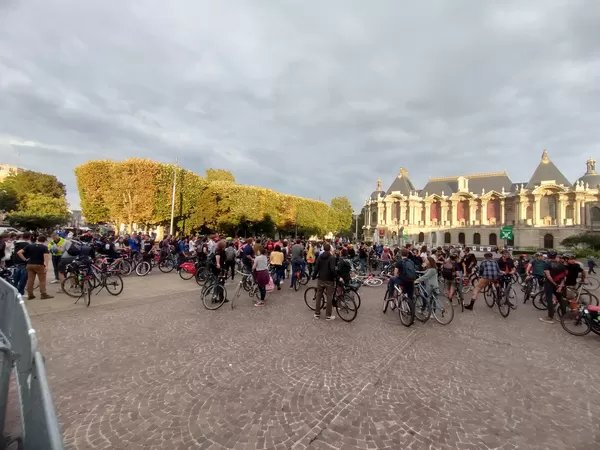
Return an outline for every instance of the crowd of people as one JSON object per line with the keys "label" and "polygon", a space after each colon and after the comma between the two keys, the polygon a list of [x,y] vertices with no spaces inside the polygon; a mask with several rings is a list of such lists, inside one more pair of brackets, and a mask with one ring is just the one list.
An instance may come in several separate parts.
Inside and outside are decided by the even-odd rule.
{"label": "crowd of people", "polygon": [[[112,259],[118,258],[123,252],[146,254],[156,250],[164,258],[175,254],[179,264],[191,259],[203,260],[221,275],[235,279],[237,259],[241,262],[246,272],[253,273],[260,291],[260,301],[255,305],[263,306],[270,277],[269,266],[273,269],[275,287],[280,290],[288,277],[291,288],[294,281],[290,274],[306,272],[309,278],[317,279],[318,301],[331,298],[336,280],[348,284],[352,266],[365,275],[368,270],[386,270],[391,264],[393,268],[388,285],[388,295],[393,295],[394,286],[399,286],[412,300],[415,283],[424,283],[432,295],[438,295],[440,274],[444,281],[444,294],[451,299],[463,280],[477,270],[479,279],[465,308],[472,311],[479,292],[491,283],[503,283],[515,273],[523,279],[533,277],[543,285],[549,304],[553,305],[552,296],[557,298],[562,309],[567,307],[564,294],[574,287],[579,278],[585,281],[585,272],[573,254],[558,255],[554,250],[536,254],[531,260],[524,254],[514,261],[508,250],[504,249],[496,260],[491,252],[485,254],[481,265],[467,246],[447,246],[428,249],[426,245],[418,248],[410,244],[393,246],[354,244],[345,239],[311,241],[303,239],[235,238],[220,235],[204,236],[167,236],[159,240],[152,234],[137,233],[118,235],[112,232],[103,234],[88,232],[75,236],[72,232],[56,231],[49,240],[45,235],[36,236],[28,232],[18,235],[0,235],[0,257],[4,266],[13,266],[12,281],[22,295],[27,291],[28,299],[34,299],[34,279],[38,279],[42,299],[50,299],[46,286],[48,269],[52,266],[52,283],[58,283],[64,279],[66,269],[75,259],[99,255]],[[553,323],[554,308],[549,308],[547,316],[541,319],[546,323]],[[588,263],[588,273],[594,273],[595,262],[591,259]],[[330,304],[326,310],[327,319],[332,319]],[[318,308],[315,317],[319,317]]]}

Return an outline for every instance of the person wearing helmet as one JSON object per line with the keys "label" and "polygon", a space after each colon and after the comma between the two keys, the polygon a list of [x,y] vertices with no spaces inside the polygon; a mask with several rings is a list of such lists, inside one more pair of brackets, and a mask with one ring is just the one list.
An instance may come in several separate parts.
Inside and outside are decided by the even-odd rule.
{"label": "person wearing helmet", "polygon": [[556,297],[563,314],[566,312],[566,303],[563,298],[563,291],[566,279],[567,271],[565,266],[561,261],[557,259],[557,253],[554,249],[547,252],[547,259],[544,272],[546,278],[544,288],[544,292],[548,312],[546,317],[539,318],[541,321],[548,324],[554,324],[554,297]]}
{"label": "person wearing helmet", "polygon": [[500,270],[500,275],[501,287],[504,288],[506,283],[509,283],[512,277],[516,270],[515,266],[514,261],[510,256],[509,250],[503,249],[501,258],[498,261],[498,266]]}
{"label": "person wearing helmet", "polygon": [[465,309],[469,310],[473,310],[474,304],[477,298],[478,293],[487,286],[492,283],[497,283],[500,276],[500,269],[497,261],[493,259],[493,255],[490,251],[484,254],[484,259],[481,263],[479,268],[480,278],[472,294],[470,304],[465,306]]}
{"label": "person wearing helmet", "polygon": [[568,253],[564,255],[566,262],[566,267],[567,273],[565,283],[565,292],[567,299],[572,300],[576,299],[577,292],[577,288],[578,278],[581,277],[581,283],[585,283],[586,277],[586,273],[582,266],[577,260],[575,254]]}
{"label": "person wearing helmet", "polygon": [[541,252],[537,252],[534,258],[529,263],[526,268],[526,280],[532,279],[534,283],[536,282],[543,286],[545,282],[545,270],[546,264],[544,260],[544,256]]}

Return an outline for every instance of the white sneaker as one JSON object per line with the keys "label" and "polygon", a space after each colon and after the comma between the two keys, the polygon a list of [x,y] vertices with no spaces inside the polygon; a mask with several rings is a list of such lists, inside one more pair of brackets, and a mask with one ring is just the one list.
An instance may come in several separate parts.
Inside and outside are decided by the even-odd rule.
{"label": "white sneaker", "polygon": [[55,280],[57,279],[53,280],[49,283],[54,284],[60,283],[59,282],[59,280]]}

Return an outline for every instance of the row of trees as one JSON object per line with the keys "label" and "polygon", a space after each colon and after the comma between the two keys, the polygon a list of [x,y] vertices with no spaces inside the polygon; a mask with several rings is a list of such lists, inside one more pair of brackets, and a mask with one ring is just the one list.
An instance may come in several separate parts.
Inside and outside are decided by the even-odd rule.
{"label": "row of trees", "polygon": [[145,159],[132,158],[121,162],[106,160],[90,161],[76,168],[75,172],[84,216],[91,223],[112,223],[141,224],[153,226],[168,224],[170,220],[173,177],[177,179],[175,201],[175,222],[178,229],[183,231],[200,230],[204,232],[219,231],[231,234],[272,234],[275,230],[292,232],[297,227],[300,234],[324,234],[330,231],[344,232],[350,229],[352,222],[352,207],[346,197],[333,198],[330,205],[323,202],[280,193],[264,188],[237,184],[230,171],[207,169],[204,177],[182,168]]}
{"label": "row of trees", "polygon": [[29,229],[50,228],[64,224],[68,221],[70,214],[66,197],[66,188],[55,176],[32,171],[24,171],[7,177],[0,185],[0,209],[6,216],[6,220],[13,226],[21,226]]}

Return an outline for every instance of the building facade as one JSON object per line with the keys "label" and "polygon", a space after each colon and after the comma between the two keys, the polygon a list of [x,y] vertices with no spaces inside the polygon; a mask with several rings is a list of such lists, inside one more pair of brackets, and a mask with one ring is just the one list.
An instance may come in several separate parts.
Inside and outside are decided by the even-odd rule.
{"label": "building facade", "polygon": [[8,165],[4,164],[0,164],[0,182],[3,182],[7,177],[11,175],[15,175],[24,171],[24,170],[15,166]]}
{"label": "building facade", "polygon": [[[433,246],[456,244],[481,247],[506,245],[524,249],[560,248],[561,241],[569,236],[587,231],[600,231],[600,176],[595,170],[596,161],[591,158],[586,162],[586,173],[572,185],[554,164],[544,149],[539,165],[528,182],[513,183],[505,172],[464,175],[453,177],[431,178],[422,190],[415,189],[406,170],[402,168],[386,192],[382,188],[381,181],[377,181],[377,188],[365,203],[365,217],[364,234],[366,240],[387,244],[401,243],[405,241]],[[512,227],[513,240],[500,240],[501,227]]]}

